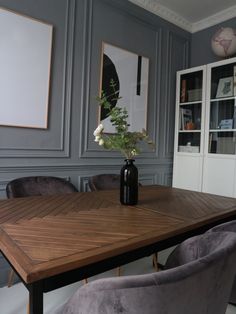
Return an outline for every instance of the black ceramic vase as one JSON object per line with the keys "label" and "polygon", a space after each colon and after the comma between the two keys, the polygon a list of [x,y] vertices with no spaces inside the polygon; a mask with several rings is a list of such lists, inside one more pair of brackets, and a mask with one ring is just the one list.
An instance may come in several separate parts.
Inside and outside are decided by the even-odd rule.
{"label": "black ceramic vase", "polygon": [[120,200],[121,204],[128,205],[136,205],[138,201],[138,171],[137,167],[133,164],[134,160],[132,159],[126,159],[125,162],[126,162],[124,166],[122,168],[120,174]]}

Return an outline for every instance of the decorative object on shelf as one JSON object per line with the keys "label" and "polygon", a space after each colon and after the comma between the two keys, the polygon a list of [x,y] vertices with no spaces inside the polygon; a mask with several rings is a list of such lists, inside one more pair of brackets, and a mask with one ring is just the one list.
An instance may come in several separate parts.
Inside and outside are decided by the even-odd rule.
{"label": "decorative object on shelf", "polygon": [[225,97],[229,97],[233,96],[233,77],[227,77],[225,78],[221,78],[219,81],[216,96],[216,98]]}
{"label": "decorative object on shelf", "polygon": [[199,153],[199,146],[193,146],[192,147],[191,142],[189,146],[187,142],[187,145],[179,145],[178,147],[178,151],[180,152],[195,153]]}
{"label": "decorative object on shelf", "polygon": [[221,120],[219,126],[220,129],[232,129],[233,127],[233,119],[223,119],[225,120]]}
{"label": "decorative object on shelf", "polygon": [[113,93],[108,96],[102,91],[101,96],[97,98],[101,107],[102,107],[108,111],[108,116],[112,125],[114,128],[116,133],[105,133],[103,124],[99,124],[94,132],[95,140],[101,146],[109,150],[118,150],[126,157],[126,165],[121,170],[120,200],[122,204],[135,205],[138,200],[138,170],[133,164],[134,160],[133,158],[141,152],[140,143],[145,142],[153,148],[154,146],[153,142],[148,137],[145,129],[140,132],[129,132],[128,113],[125,106],[121,107],[115,106],[114,108],[108,99],[122,99],[119,96],[119,91],[117,91],[115,82],[111,79],[110,84]]}
{"label": "decorative object on shelf", "polygon": [[191,122],[186,123],[185,129],[188,130],[194,130],[195,128],[195,124],[194,123],[190,121]]}
{"label": "decorative object on shelf", "polygon": [[180,122],[180,126],[182,130],[186,130],[187,128],[186,129],[187,124],[191,122],[192,124],[192,110],[190,109],[181,108],[180,111],[180,117],[181,121]]}
{"label": "decorative object on shelf", "polygon": [[[112,77],[116,84],[115,88],[122,96],[122,100],[126,105],[126,109],[129,116],[130,131],[141,131],[142,129],[146,129],[147,109],[148,83],[149,59],[137,54],[103,42],[102,47],[101,77],[100,84],[100,94],[102,90],[107,95],[111,95],[113,91],[110,85],[110,80]],[[99,123],[103,124],[105,132],[114,134],[115,130],[109,118],[109,109],[100,106],[99,119]],[[123,108],[123,105],[120,101],[119,97],[115,98],[110,98],[113,96],[107,96],[112,107],[118,106]]]}
{"label": "decorative object on shelf", "polygon": [[195,89],[191,90],[188,90],[188,100],[189,102],[196,101],[200,101],[202,97],[202,89]]}
{"label": "decorative object on shelf", "polygon": [[216,55],[220,57],[227,58],[235,54],[236,54],[236,30],[232,28],[228,27],[224,28],[220,28],[213,36],[211,40],[211,46],[213,51]]}

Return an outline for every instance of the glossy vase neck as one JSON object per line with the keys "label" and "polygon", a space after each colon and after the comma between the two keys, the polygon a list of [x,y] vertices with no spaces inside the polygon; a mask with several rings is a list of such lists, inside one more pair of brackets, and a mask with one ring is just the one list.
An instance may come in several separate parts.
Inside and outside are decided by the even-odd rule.
{"label": "glossy vase neck", "polygon": [[135,163],[135,160],[133,159],[125,159],[126,164],[128,164],[132,165],[134,161]]}

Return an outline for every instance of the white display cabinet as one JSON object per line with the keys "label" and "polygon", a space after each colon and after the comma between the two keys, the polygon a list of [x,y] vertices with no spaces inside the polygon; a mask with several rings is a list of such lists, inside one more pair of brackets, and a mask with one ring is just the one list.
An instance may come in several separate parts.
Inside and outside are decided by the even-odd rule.
{"label": "white display cabinet", "polygon": [[204,66],[194,68],[178,72],[177,75],[176,102],[175,138],[174,157],[173,186],[198,191],[201,189],[203,157],[204,126],[205,106],[205,97],[206,75],[206,67]]}
{"label": "white display cabinet", "polygon": [[226,60],[210,64],[207,67],[207,81],[206,104],[206,114],[204,156],[203,172],[202,191],[222,195],[236,197],[236,175],[235,171],[236,163],[236,58],[232,58]]}
{"label": "white display cabinet", "polygon": [[231,58],[226,60],[178,72],[177,77],[176,100],[176,117],[175,140],[174,156],[173,179],[173,186],[193,190],[228,196],[232,196],[236,197],[236,95],[236,58]]}

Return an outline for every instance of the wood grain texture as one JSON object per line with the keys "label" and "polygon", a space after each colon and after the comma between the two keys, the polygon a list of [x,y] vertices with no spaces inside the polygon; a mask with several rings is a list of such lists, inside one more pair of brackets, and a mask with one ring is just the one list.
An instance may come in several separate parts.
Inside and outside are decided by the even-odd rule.
{"label": "wood grain texture", "polygon": [[[140,188],[138,207],[148,209],[157,212],[165,214],[169,216],[176,217],[187,220],[198,221],[204,220],[208,217],[212,218],[215,215],[227,215],[227,213],[231,214],[236,208],[236,199],[206,193],[198,192],[163,186],[148,186]],[[102,198],[106,197],[106,199],[114,203],[118,204],[118,191],[108,191],[104,192],[100,191],[100,197]]]}
{"label": "wood grain texture", "polygon": [[0,201],[0,249],[8,259],[26,283],[30,283],[91,264],[140,248],[168,239],[187,231],[221,218],[236,214],[236,200],[207,194],[157,186],[140,188],[140,200],[136,207],[120,206],[118,199],[118,191],[107,191],[87,193],[76,193],[65,195],[31,197]]}

